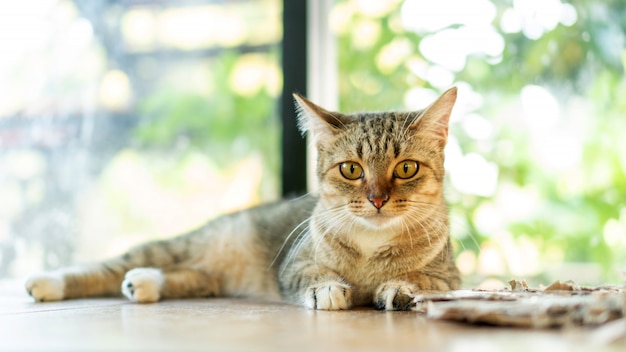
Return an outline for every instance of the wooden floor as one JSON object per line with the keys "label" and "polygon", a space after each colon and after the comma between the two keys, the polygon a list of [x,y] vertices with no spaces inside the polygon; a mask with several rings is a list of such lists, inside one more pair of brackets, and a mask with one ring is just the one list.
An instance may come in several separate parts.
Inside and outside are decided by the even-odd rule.
{"label": "wooden floor", "polygon": [[90,299],[49,303],[33,303],[17,283],[0,283],[0,351],[278,351],[474,351],[479,352],[502,351],[626,351],[626,339],[608,342],[601,329],[529,330],[474,326],[429,320],[413,312],[383,312],[365,308],[339,312],[310,311],[298,306],[229,299],[175,300],[146,305],[133,304],[123,299]]}

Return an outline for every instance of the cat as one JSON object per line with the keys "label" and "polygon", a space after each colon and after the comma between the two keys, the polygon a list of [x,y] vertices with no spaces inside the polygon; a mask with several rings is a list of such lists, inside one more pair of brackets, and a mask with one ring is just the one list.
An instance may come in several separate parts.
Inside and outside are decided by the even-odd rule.
{"label": "cat", "polygon": [[28,292],[36,301],[51,301],[84,297],[107,296],[121,293],[132,301],[146,303],[172,298],[223,296],[252,298],[301,304],[310,309],[341,310],[367,305],[386,310],[409,310],[414,294],[426,290],[451,290],[460,288],[461,279],[453,258],[448,229],[447,207],[443,195],[444,171],[444,147],[447,141],[449,118],[457,96],[457,88],[451,88],[425,109],[412,112],[373,112],[349,114],[328,111],[298,94],[294,94],[300,128],[317,148],[318,194],[259,206],[218,218],[197,230],[176,238],[152,242],[139,246],[120,256],[100,263],[64,268],[30,276],[25,285]]}

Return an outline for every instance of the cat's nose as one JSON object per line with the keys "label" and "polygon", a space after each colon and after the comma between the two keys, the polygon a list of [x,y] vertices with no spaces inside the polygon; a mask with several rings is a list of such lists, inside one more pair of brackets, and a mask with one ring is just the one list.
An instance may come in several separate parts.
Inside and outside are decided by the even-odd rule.
{"label": "cat's nose", "polygon": [[368,199],[372,205],[378,209],[382,208],[389,199],[389,196],[386,194],[379,195],[369,194]]}

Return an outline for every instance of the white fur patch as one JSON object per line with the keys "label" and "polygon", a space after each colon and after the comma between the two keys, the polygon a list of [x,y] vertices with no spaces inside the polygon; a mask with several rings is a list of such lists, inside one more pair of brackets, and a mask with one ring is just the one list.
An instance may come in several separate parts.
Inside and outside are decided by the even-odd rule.
{"label": "white fur patch", "polygon": [[365,230],[363,231],[354,231],[347,234],[350,236],[351,241],[359,250],[365,257],[370,257],[376,253],[382,248],[387,246],[391,238],[389,234],[393,232],[377,231],[376,230],[370,231]]}
{"label": "white fur patch", "polygon": [[35,274],[26,279],[25,286],[30,295],[38,302],[49,301],[56,301],[64,299],[64,283],[63,276],[59,273],[49,272],[47,273]]}
{"label": "white fur patch", "polygon": [[342,310],[349,309],[352,303],[351,294],[351,289],[348,285],[333,281],[329,281],[308,288],[305,294],[304,306],[310,309],[329,310]]}
{"label": "white fur patch", "polygon": [[143,303],[150,303],[157,302],[160,298],[160,291],[164,281],[164,277],[162,271],[156,268],[136,268],[127,272],[121,286],[122,293],[132,301]]}

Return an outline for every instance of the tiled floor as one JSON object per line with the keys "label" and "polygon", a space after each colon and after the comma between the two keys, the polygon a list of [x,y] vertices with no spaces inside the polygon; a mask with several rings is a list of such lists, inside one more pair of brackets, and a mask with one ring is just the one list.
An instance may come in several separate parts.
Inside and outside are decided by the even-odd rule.
{"label": "tiled floor", "polygon": [[25,294],[17,283],[0,283],[0,351],[214,351],[478,351],[482,352],[499,351],[626,351],[626,340],[622,339],[608,343],[601,330],[543,330],[535,331],[472,326],[427,320],[413,312],[382,312],[369,309],[361,309],[344,312],[314,312],[296,306],[241,300],[218,299],[166,301],[148,305],[133,304],[123,299],[92,299],[36,304]]}

